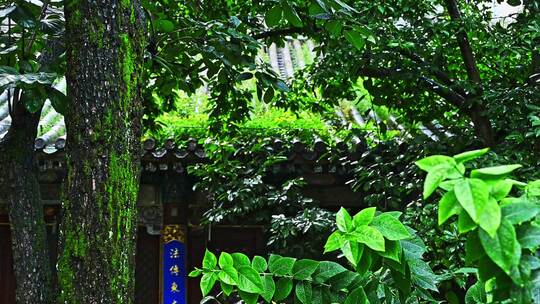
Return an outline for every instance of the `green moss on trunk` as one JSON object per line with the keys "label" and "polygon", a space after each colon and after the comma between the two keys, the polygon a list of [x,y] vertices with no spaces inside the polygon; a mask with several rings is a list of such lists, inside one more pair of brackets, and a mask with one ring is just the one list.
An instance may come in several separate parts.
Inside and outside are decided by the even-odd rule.
{"label": "green moss on trunk", "polygon": [[62,256],[59,263],[61,294],[60,303],[132,303],[134,294],[134,265],[136,225],[137,221],[136,207],[140,170],[140,145],[142,110],[140,77],[142,66],[144,41],[140,29],[142,25],[138,1],[123,0],[113,5],[108,1],[77,0],[77,4],[66,8],[68,47],[68,94],[73,103],[66,117],[68,153],[68,179],[65,190],[64,211],[64,220],[62,228]]}

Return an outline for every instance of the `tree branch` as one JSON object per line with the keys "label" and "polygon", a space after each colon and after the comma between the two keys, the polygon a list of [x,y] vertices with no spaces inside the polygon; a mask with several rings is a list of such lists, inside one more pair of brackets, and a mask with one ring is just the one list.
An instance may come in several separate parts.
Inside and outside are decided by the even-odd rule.
{"label": "tree branch", "polygon": [[[481,84],[481,79],[479,71],[477,66],[475,57],[466,32],[465,28],[460,28],[457,33],[457,39],[460,50],[466,69],[469,79],[473,82],[479,85]],[[458,5],[456,0],[445,0],[448,11],[450,16],[452,20],[461,24],[462,26],[462,22],[461,16]]]}

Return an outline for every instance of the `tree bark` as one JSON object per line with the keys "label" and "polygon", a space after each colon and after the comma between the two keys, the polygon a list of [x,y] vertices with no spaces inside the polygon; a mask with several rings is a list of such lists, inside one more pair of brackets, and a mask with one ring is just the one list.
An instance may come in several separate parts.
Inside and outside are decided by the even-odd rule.
{"label": "tree bark", "polygon": [[58,264],[61,303],[133,303],[134,293],[134,264],[136,233],[136,201],[139,187],[142,108],[141,95],[141,76],[143,59],[144,37],[141,6],[138,0],[70,0],[65,2],[67,58],[67,90],[70,103],[66,117],[67,139],[66,153],[68,174],[63,197],[63,217],[61,233],[62,251]]}
{"label": "tree bark", "polygon": [[41,303],[46,304],[53,303],[54,295],[52,285],[51,265],[50,261],[43,210],[40,194],[40,188],[37,175],[37,162],[35,158],[34,145],[40,115],[40,111],[33,114],[26,111],[22,102],[15,98],[12,111],[12,122],[7,134],[0,143],[0,171],[2,175],[0,179],[0,190],[2,197],[9,205],[9,215],[11,231],[14,270],[16,282],[16,303]]}

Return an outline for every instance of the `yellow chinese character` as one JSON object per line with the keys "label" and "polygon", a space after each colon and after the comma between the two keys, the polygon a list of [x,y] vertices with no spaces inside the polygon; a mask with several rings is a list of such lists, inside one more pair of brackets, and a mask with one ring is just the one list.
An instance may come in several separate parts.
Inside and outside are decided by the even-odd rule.
{"label": "yellow chinese character", "polygon": [[170,270],[170,274],[176,276],[180,275],[179,274],[180,269],[179,269],[178,265],[174,265],[168,270]]}
{"label": "yellow chinese character", "polygon": [[175,293],[176,291],[176,293],[181,292],[178,289],[178,284],[177,286],[176,282],[173,282],[171,286],[171,292]]}
{"label": "yellow chinese character", "polygon": [[175,259],[179,258],[180,255],[179,250],[180,249],[176,248],[174,249],[170,249],[170,258]]}
{"label": "yellow chinese character", "polygon": [[170,304],[177,304],[177,301],[176,300],[172,300],[174,301]]}

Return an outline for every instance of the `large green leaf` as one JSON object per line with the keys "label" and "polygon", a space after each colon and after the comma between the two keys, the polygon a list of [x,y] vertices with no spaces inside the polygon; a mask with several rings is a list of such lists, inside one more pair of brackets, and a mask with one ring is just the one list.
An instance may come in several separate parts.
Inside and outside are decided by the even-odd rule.
{"label": "large green leaf", "polygon": [[353,266],[356,266],[362,254],[363,249],[363,245],[362,245],[355,241],[350,241],[348,240],[342,243],[341,250],[343,254],[347,259]]}
{"label": "large green leaf", "polygon": [[522,167],[522,165],[518,164],[514,164],[512,165],[506,165],[490,167],[472,170],[471,173],[471,177],[474,178],[492,178],[496,177],[501,178],[511,173],[515,170]]}
{"label": "large green leaf", "polygon": [[462,210],[459,215],[458,218],[458,232],[462,234],[472,230],[476,228],[478,226],[465,210]]}
{"label": "large green leaf", "polygon": [[429,156],[420,160],[419,160],[414,163],[422,170],[428,172],[432,170],[436,167],[440,165],[447,165],[448,167],[452,167],[458,164],[456,162],[452,157],[441,155],[432,155],[434,156]]}
{"label": "large green leaf", "polygon": [[201,279],[200,286],[201,291],[203,296],[206,296],[212,289],[216,282],[218,278],[218,277],[217,273],[211,272],[204,274]]}
{"label": "large green leaf", "polygon": [[342,239],[341,233],[338,231],[334,231],[328,238],[326,243],[325,244],[324,249],[324,253],[335,251],[341,247]]}
{"label": "large green leaf", "polygon": [[464,179],[459,182],[455,184],[454,189],[455,194],[458,201],[463,208],[467,212],[474,222],[478,223],[480,214],[484,209],[488,202],[489,194],[489,188],[483,181],[479,179],[472,178],[470,179]]}
{"label": "large green leaf", "polygon": [[423,198],[426,199],[436,190],[444,179],[447,178],[449,170],[453,168],[446,164],[442,164],[430,169],[424,181],[423,192]]}
{"label": "large green leaf", "polygon": [[225,252],[223,252],[220,254],[219,261],[219,266],[222,268],[227,267],[231,267],[235,264],[234,263],[232,256],[229,253]]}
{"label": "large green leaf", "polygon": [[270,275],[266,275],[263,277],[264,291],[261,295],[266,301],[270,303],[273,297],[276,290],[276,286],[273,277]]}
{"label": "large green leaf", "polygon": [[226,266],[221,268],[222,269],[218,274],[220,280],[225,283],[231,285],[236,285],[238,282],[238,274],[235,268],[231,266]]}
{"label": "large green leaf", "polygon": [[375,217],[371,223],[371,226],[375,227],[379,232],[381,232],[384,237],[389,240],[400,240],[409,238],[411,236],[409,232],[401,222],[389,214],[384,213]]}
{"label": "large green leaf", "polygon": [[267,260],[260,256],[255,256],[252,261],[252,267],[257,271],[261,273],[265,272],[266,271],[268,266],[266,261]]}
{"label": "large green leaf", "polygon": [[484,149],[469,151],[458,154],[453,156],[454,159],[458,162],[466,162],[470,160],[475,159],[489,152],[489,148],[484,148]]}
{"label": "large green leaf", "polygon": [[486,294],[483,286],[483,282],[478,281],[467,290],[465,297],[465,304],[478,304],[487,303]]}
{"label": "large green leaf", "polygon": [[484,230],[492,237],[494,237],[498,228],[499,228],[501,220],[501,211],[500,207],[497,202],[493,197],[489,197],[488,201],[481,212],[479,216],[479,226]]}
{"label": "large green leaf", "polygon": [[293,275],[294,279],[301,280],[305,280],[311,277],[311,276],[315,271],[319,265],[319,262],[314,260],[308,259],[302,259],[297,261],[294,265],[293,270]]}
{"label": "large green leaf", "polygon": [[275,292],[273,298],[274,301],[279,303],[279,301],[281,301],[287,298],[291,292],[293,287],[293,284],[292,279],[283,277],[285,278],[280,278],[276,283]]}
{"label": "large green leaf", "polygon": [[399,241],[395,241],[385,240],[385,251],[383,252],[378,252],[378,254],[386,258],[399,262],[401,261],[401,257],[402,251],[401,244]]}
{"label": "large green leaf", "polygon": [[353,223],[355,227],[357,227],[363,225],[369,225],[373,219],[376,211],[376,207],[369,207],[371,208],[366,208],[357,213],[353,218]]}
{"label": "large green leaf", "polygon": [[237,268],[238,274],[238,288],[243,291],[250,293],[260,293],[264,292],[264,286],[262,281],[258,272],[250,266],[241,266]]}
{"label": "large green leaf", "polygon": [[301,303],[306,304],[311,303],[312,297],[312,288],[311,283],[310,283],[306,281],[301,281],[296,285],[295,292],[296,296]]}
{"label": "large green leaf", "polygon": [[359,287],[351,292],[348,296],[344,304],[369,304],[369,302],[366,294],[363,288]]}
{"label": "large green leaf", "polygon": [[268,27],[273,27],[278,25],[282,18],[283,14],[283,10],[280,5],[275,5],[268,10],[265,15],[265,22]]}
{"label": "large green leaf", "polygon": [[271,260],[269,264],[269,268],[270,272],[281,276],[288,275],[292,275],[292,272],[296,259],[289,257],[279,257],[279,258],[275,260]]}
{"label": "large green leaf", "polygon": [[320,283],[324,283],[325,282],[329,279],[345,271],[347,271],[347,269],[337,263],[328,261],[324,261],[320,262],[319,266],[313,276],[316,282]]}
{"label": "large green leaf", "polygon": [[343,232],[349,232],[353,230],[353,224],[352,219],[350,215],[342,206],[336,215],[336,223],[339,230]]}
{"label": "large green leaf", "polygon": [[540,227],[529,224],[519,227],[517,233],[519,242],[522,248],[531,249],[531,250],[535,249],[540,248]]}
{"label": "large green leaf", "polygon": [[253,293],[245,292],[240,290],[238,293],[243,301],[247,304],[257,304],[258,299],[259,295],[258,293]]}
{"label": "large green leaf", "polygon": [[296,27],[302,27],[303,25],[302,21],[299,16],[295,9],[290,5],[286,3],[283,7],[283,14],[286,20],[292,25]]}
{"label": "large green leaf", "polygon": [[503,205],[501,208],[503,218],[507,220],[513,224],[518,224],[529,220],[537,215],[540,211],[540,206],[536,203],[529,201],[525,198],[520,198],[508,203]]}
{"label": "large green leaf", "polygon": [[498,201],[506,197],[511,191],[514,184],[512,180],[506,179],[499,181],[493,185],[490,192],[491,196],[492,196]]}
{"label": "large green leaf", "polygon": [[217,259],[215,255],[207,249],[206,248],[205,254],[203,258],[203,268],[211,270],[216,268],[217,264]]}
{"label": "large green leaf", "polygon": [[365,244],[372,249],[376,251],[385,251],[384,239],[383,234],[378,230],[370,226],[360,226],[355,229],[351,234],[351,235],[357,242]]}
{"label": "large green leaf", "polygon": [[363,35],[357,31],[353,30],[347,30],[344,32],[346,40],[350,42],[353,46],[359,50],[363,50],[363,49],[365,45],[366,41]]}
{"label": "large green leaf", "polygon": [[439,202],[438,211],[438,224],[441,225],[447,221],[450,217],[454,215],[458,215],[462,210],[462,208],[457,199],[454,190],[452,190],[445,193]]}
{"label": "large green leaf", "polygon": [[517,266],[519,263],[521,255],[521,248],[517,239],[516,231],[510,222],[503,220],[495,236],[496,237],[491,237],[488,233],[481,229],[479,233],[480,240],[485,251],[492,261],[508,274],[513,266]]}

